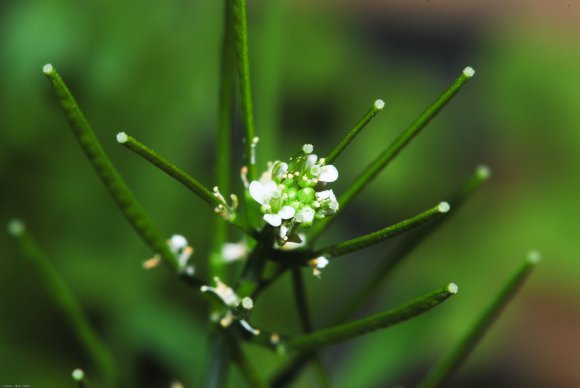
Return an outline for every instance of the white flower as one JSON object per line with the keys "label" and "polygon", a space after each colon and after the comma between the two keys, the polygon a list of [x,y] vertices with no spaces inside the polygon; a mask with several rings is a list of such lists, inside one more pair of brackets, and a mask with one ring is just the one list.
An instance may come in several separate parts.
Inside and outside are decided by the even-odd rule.
{"label": "white flower", "polygon": [[313,268],[313,275],[319,278],[320,278],[321,273],[321,269],[325,268],[329,263],[329,261],[326,257],[322,256],[319,256],[319,257],[312,259],[308,261],[308,265]]}
{"label": "white flower", "polygon": [[296,212],[295,208],[291,206],[284,206],[275,214],[270,213],[264,215],[263,218],[267,223],[275,227],[281,226],[283,220],[288,220],[293,218]]}
{"label": "white flower", "polygon": [[225,262],[231,262],[245,259],[248,254],[248,244],[244,241],[237,243],[225,243],[222,248],[221,254]]}
{"label": "white flower", "polygon": [[263,183],[258,181],[252,181],[249,187],[249,191],[252,198],[262,205],[269,205],[271,199],[280,197],[280,190],[275,182],[270,180]]}
{"label": "white flower", "polygon": [[174,235],[169,239],[168,243],[170,250],[176,255],[178,259],[178,263],[180,270],[185,270],[187,266],[189,259],[193,252],[193,248],[188,245],[188,241],[184,236],[180,235]]}
{"label": "white flower", "polygon": [[316,192],[316,199],[321,203],[323,210],[324,215],[328,215],[336,213],[339,208],[339,204],[332,190],[324,190],[326,191]]}
{"label": "white flower", "polygon": [[187,247],[188,245],[187,239],[184,236],[180,235],[173,235],[168,242],[171,250],[175,253]]}
{"label": "white flower", "polygon": [[[177,257],[178,263],[178,272],[184,272],[190,276],[194,274],[195,269],[193,265],[188,265],[189,258],[190,258],[194,251],[193,247],[188,245],[188,241],[184,236],[176,234],[171,236],[171,238],[167,241],[170,251]],[[161,261],[161,256],[157,254],[153,258],[146,260],[143,264],[144,269],[150,269],[156,267]]]}
{"label": "white flower", "polygon": [[305,206],[300,209],[296,215],[296,221],[301,223],[310,224],[314,219],[315,215],[315,211],[311,208],[307,206]]}
{"label": "white flower", "polygon": [[271,204],[272,200],[280,198],[281,194],[280,188],[278,186],[274,181],[269,181],[263,184],[258,181],[251,181],[249,188],[250,194],[254,200],[261,204],[267,213],[262,217],[266,222],[272,226],[277,227],[281,225],[283,220],[290,219],[294,217],[296,211],[294,207],[290,206],[283,206],[275,213],[273,213]]}

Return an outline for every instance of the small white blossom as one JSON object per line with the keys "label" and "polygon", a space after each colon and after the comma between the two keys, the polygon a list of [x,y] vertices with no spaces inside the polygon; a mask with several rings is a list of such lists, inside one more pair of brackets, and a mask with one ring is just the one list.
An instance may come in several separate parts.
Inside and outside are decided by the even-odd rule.
{"label": "small white blossom", "polygon": [[245,259],[248,254],[248,244],[244,240],[237,243],[225,243],[222,248],[221,254],[223,259],[227,262],[231,262]]}
{"label": "small white blossom", "polygon": [[288,206],[284,206],[275,214],[266,214],[262,217],[267,223],[275,227],[281,226],[283,220],[288,220],[294,217],[296,211],[294,207]]}
{"label": "small white blossom", "polygon": [[281,191],[277,184],[273,181],[269,181],[263,184],[258,181],[251,181],[249,189],[251,197],[263,206],[262,207],[266,212],[263,217],[264,220],[272,226],[277,227],[281,225],[283,220],[287,220],[294,217],[296,210],[293,206],[283,206],[280,208],[273,202],[280,202]]}
{"label": "small white blossom", "polygon": [[319,278],[320,278],[321,274],[320,270],[326,267],[329,263],[328,259],[324,256],[320,256],[320,257],[315,258],[308,261],[308,265],[313,268],[313,275]]}
{"label": "small white blossom", "polygon": [[324,190],[326,191],[316,192],[316,200],[320,203],[321,207],[321,211],[323,215],[331,215],[337,212],[339,208],[339,204],[334,194],[333,190]]}
{"label": "small white blossom", "polygon": [[271,180],[264,183],[257,181],[252,181],[249,187],[249,191],[252,198],[262,205],[269,205],[270,201],[274,198],[280,197],[280,190],[277,184]]}
{"label": "small white blossom", "polygon": [[315,210],[307,206],[305,206],[300,209],[296,215],[296,220],[301,223],[307,224],[307,225],[312,223],[314,219],[315,215]]}
{"label": "small white blossom", "polygon": [[190,257],[193,253],[193,247],[189,246],[187,240],[184,236],[180,235],[173,235],[168,242],[170,250],[177,256],[179,268],[183,271],[187,267],[188,261]]}
{"label": "small white blossom", "polygon": [[[189,245],[187,240],[184,236],[176,234],[171,236],[171,238],[167,241],[170,251],[177,257],[178,263],[178,271],[187,273],[190,276],[194,274],[195,270],[194,265],[188,265],[189,259],[194,252],[193,247]],[[147,260],[143,263],[143,268],[147,269],[151,269],[159,265],[161,261],[161,256],[157,253],[154,257]]]}

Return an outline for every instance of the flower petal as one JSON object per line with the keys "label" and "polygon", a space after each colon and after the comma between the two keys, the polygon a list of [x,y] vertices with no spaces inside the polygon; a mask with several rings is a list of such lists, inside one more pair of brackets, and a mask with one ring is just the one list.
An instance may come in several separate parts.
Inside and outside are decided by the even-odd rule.
{"label": "flower petal", "polygon": [[310,170],[311,167],[316,163],[317,159],[317,155],[315,154],[311,154],[307,156],[306,161],[304,166],[305,168],[305,170]]}
{"label": "flower petal", "polygon": [[269,202],[271,198],[278,198],[280,195],[280,191],[277,184],[273,181],[268,181],[264,186],[264,194],[266,198],[265,199],[266,202]]}
{"label": "flower petal", "polygon": [[267,203],[264,187],[260,182],[256,181],[252,181],[249,186],[249,190],[250,194],[254,200],[263,205]]}
{"label": "flower petal", "polygon": [[311,208],[306,206],[300,210],[296,216],[296,220],[301,223],[305,223],[308,224],[312,223],[313,220],[315,215],[315,211]]}
{"label": "flower petal", "polygon": [[319,177],[318,176],[319,181],[326,182],[333,182],[337,180],[338,178],[338,170],[332,165],[326,165],[321,167],[321,171]]}
{"label": "flower petal", "polygon": [[285,175],[288,171],[288,164],[284,162],[278,162],[273,165],[272,174],[273,172],[273,177],[278,178],[279,178]]}
{"label": "flower petal", "polygon": [[272,226],[277,227],[281,225],[282,221],[281,217],[277,214],[265,214],[263,217],[263,218],[266,222]]}
{"label": "flower petal", "polygon": [[279,216],[283,219],[290,219],[295,216],[296,211],[294,207],[290,206],[283,206],[278,213]]}

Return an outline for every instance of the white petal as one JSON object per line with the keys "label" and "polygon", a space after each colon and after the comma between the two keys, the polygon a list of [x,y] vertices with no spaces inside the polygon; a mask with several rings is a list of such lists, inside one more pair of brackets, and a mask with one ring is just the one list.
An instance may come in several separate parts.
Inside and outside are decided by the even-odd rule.
{"label": "white petal", "polygon": [[250,194],[254,200],[263,205],[267,203],[265,196],[265,192],[264,187],[260,182],[256,181],[252,181],[250,184],[249,189]]}
{"label": "white petal", "polygon": [[296,217],[296,220],[301,223],[310,223],[314,220],[315,212],[312,208],[308,207],[303,207],[299,212]]}
{"label": "white petal", "polygon": [[309,154],[307,158],[305,164],[305,169],[308,170],[316,163],[317,159],[317,155],[315,154]]}
{"label": "white petal", "polygon": [[325,191],[316,192],[316,196],[317,200],[322,201],[334,197],[333,191],[331,190],[323,190]]}
{"label": "white petal", "polygon": [[268,202],[272,198],[278,198],[280,195],[280,191],[277,185],[274,181],[268,181],[264,186],[264,194],[266,198],[265,201]]}
{"label": "white petal", "polygon": [[288,164],[284,162],[280,162],[277,168],[277,169],[275,177],[278,178],[284,176],[288,171]]}
{"label": "white petal", "polygon": [[278,213],[279,216],[283,219],[290,219],[295,216],[296,211],[294,207],[290,206],[283,206]]}
{"label": "white petal", "polygon": [[286,226],[282,225],[280,227],[280,231],[279,235],[281,239],[282,238],[286,237],[287,231],[288,233],[288,228]]}
{"label": "white petal", "polygon": [[281,225],[282,221],[281,217],[277,214],[265,214],[263,217],[264,220],[269,224],[275,227],[277,227]]}
{"label": "white petal", "polygon": [[326,182],[333,182],[337,180],[338,178],[338,172],[336,168],[332,165],[321,166],[321,172],[319,178],[318,176],[319,181]]}

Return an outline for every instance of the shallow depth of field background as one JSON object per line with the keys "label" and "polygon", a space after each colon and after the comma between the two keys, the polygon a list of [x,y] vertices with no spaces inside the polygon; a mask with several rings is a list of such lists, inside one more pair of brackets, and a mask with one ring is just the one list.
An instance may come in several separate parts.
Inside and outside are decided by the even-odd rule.
{"label": "shallow depth of field background", "polygon": [[[318,1],[263,1],[249,1],[250,47],[260,165],[273,158],[289,158],[303,143],[313,143],[318,154],[328,152],[377,97],[386,100],[385,108],[336,162],[341,175],[334,189],[338,193],[469,64],[476,69],[476,76],[435,120],[346,211],[323,241],[331,242],[369,232],[412,215],[446,198],[481,162],[490,166],[494,176],[451,221],[402,263],[380,294],[361,314],[381,311],[454,280],[461,287],[458,296],[418,320],[326,349],[323,356],[337,387],[390,386],[415,383],[432,363],[455,343],[532,247],[544,253],[541,266],[454,380],[455,386],[536,386],[567,387],[580,385],[580,284],[579,193],[580,103],[580,4],[576,1],[495,2],[479,1]],[[82,153],[40,70],[50,61],[68,83],[110,155],[147,210],[167,234],[183,233],[197,249],[193,258],[199,272],[204,274],[214,214],[187,190],[114,142],[116,133],[124,129],[211,187],[222,18],[221,1],[180,1],[131,3],[107,1],[10,1],[0,4],[0,178],[0,220],[3,225],[13,216],[23,219],[82,303],[117,358],[125,378],[134,386],[166,386],[176,377],[190,387],[199,383],[205,355],[206,312],[202,298],[162,268],[144,272],[140,263],[152,255],[122,217]],[[39,287],[33,270],[20,256],[4,232],[0,237],[0,383],[39,386],[72,386],[69,372],[87,361],[66,323]],[[337,259],[325,270],[321,281],[308,276],[308,290],[317,327],[374,270],[388,244]],[[299,331],[287,277],[258,303],[252,321],[264,327],[285,332]],[[282,359],[254,346],[246,348],[265,375],[276,369]],[[296,386],[312,386],[313,374],[308,369]],[[240,385],[240,375],[232,368],[231,387]],[[234,177],[242,162],[240,151],[235,155]],[[242,145],[239,135],[233,144],[239,151]]]}

